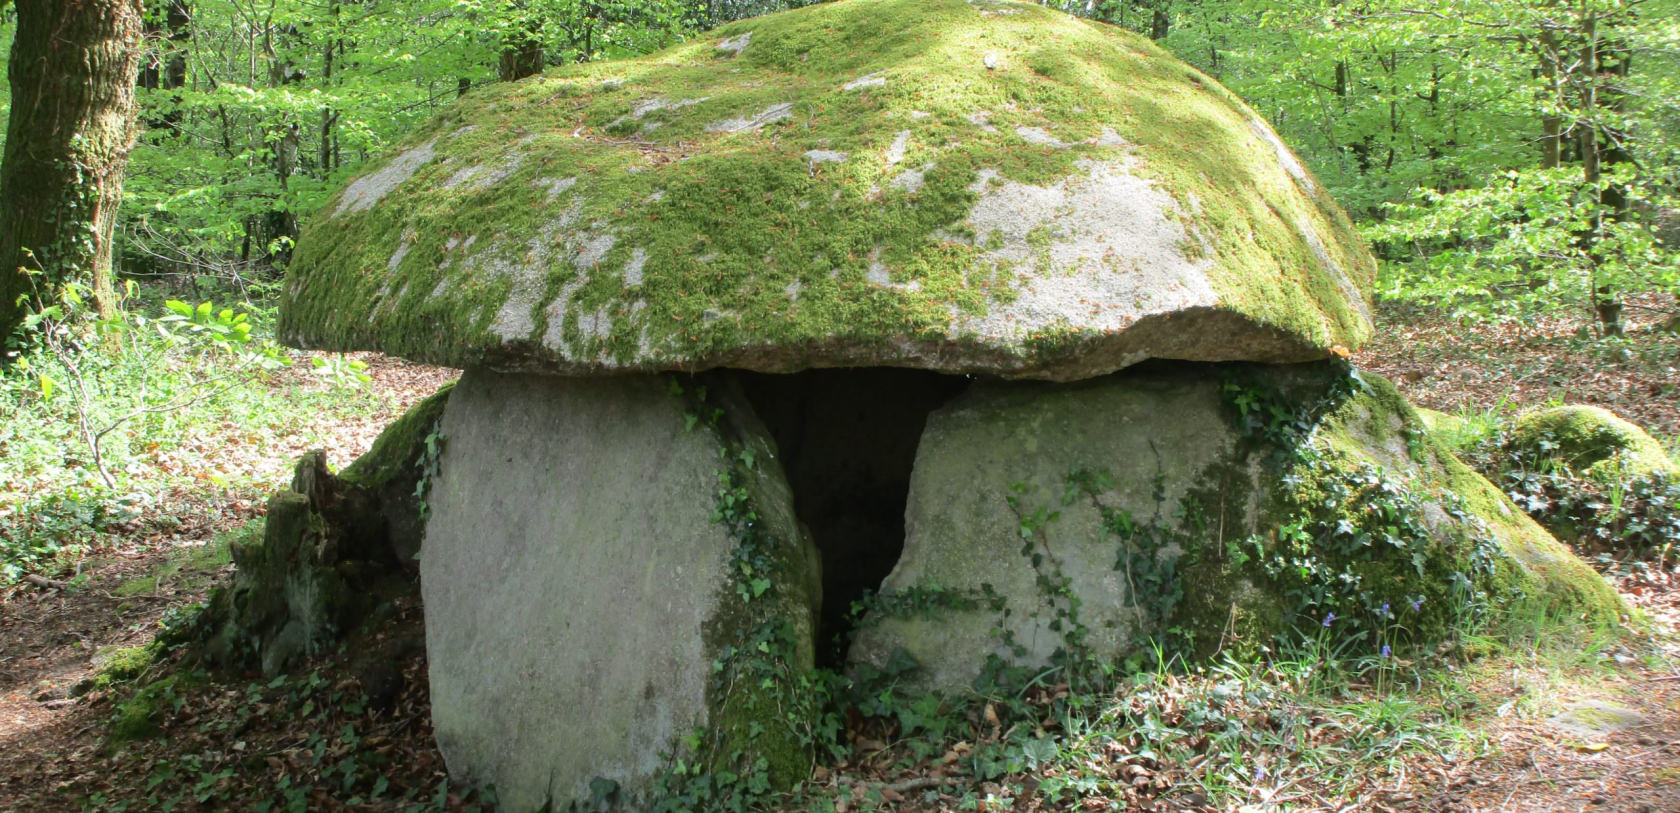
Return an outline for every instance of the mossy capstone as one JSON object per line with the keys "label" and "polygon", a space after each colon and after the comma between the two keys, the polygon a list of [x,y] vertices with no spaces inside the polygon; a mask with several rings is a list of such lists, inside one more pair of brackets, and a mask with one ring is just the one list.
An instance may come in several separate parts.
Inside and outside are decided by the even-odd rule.
{"label": "mossy capstone", "polygon": [[1210,79],[1139,36],[1030,4],[985,0],[846,0],[740,22],[646,58],[567,67],[537,78],[475,92],[434,119],[329,204],[302,236],[284,295],[280,333],[295,346],[375,350],[437,364],[584,375],[730,367],[772,372],[843,366],[891,366],[1058,381],[1095,377],[1149,358],[1300,362],[1361,345],[1371,330],[1366,301],[1375,264],[1345,215],[1257,114]]}

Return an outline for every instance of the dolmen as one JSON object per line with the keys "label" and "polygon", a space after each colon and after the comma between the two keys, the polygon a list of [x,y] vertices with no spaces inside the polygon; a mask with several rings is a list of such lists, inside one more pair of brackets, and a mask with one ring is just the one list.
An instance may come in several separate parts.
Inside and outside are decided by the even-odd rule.
{"label": "dolmen", "polygon": [[300,241],[281,304],[281,335],[295,347],[381,352],[466,370],[442,412],[436,468],[421,485],[427,519],[419,555],[435,733],[452,775],[523,811],[611,796],[635,807],[669,789],[672,775],[751,770],[783,786],[806,777],[813,760],[814,670],[891,672],[922,691],[961,692],[1004,671],[1246,652],[1323,630],[1367,648],[1426,646],[1467,620],[1525,603],[1613,623],[1621,605],[1602,580],[1433,439],[1393,386],[1343,361],[1370,336],[1374,261],[1343,213],[1262,118],[1214,81],[1141,37],[1030,4],[997,0],[845,0],[739,22],[646,58],[572,66],[471,94],[424,125],[329,204]]}

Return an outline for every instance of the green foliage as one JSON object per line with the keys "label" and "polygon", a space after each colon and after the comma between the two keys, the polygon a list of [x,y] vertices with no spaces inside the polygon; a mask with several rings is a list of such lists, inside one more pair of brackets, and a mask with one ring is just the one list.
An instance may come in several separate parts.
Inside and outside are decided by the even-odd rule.
{"label": "green foliage", "polygon": [[[1674,289],[1675,264],[1668,252],[1651,253],[1649,215],[1671,205],[1680,171],[1680,16],[1673,0],[1601,0],[1572,4],[1519,0],[1344,3],[1322,0],[1283,6],[1263,0],[1213,0],[1191,4],[1056,1],[1047,4],[1158,37],[1158,43],[1222,82],[1270,120],[1336,198],[1369,224],[1386,254],[1383,295],[1441,302],[1474,317],[1582,306],[1598,283],[1622,292]],[[545,64],[555,66],[649,53],[707,27],[806,3],[802,0],[650,0],[605,4],[573,0],[261,0],[254,4],[199,0],[184,31],[157,30],[146,42],[160,64],[180,59],[185,84],[140,88],[144,134],[134,153],[120,225],[122,271],[192,278],[214,276],[247,287],[287,260],[298,222],[315,213],[336,187],[436,110],[495,81],[504,50],[533,40]],[[1605,182],[1586,177],[1580,134],[1591,131],[1619,150],[1602,163],[1622,190],[1646,201],[1583,231]],[[1557,169],[1542,160],[1548,121],[1559,135]],[[1576,58],[1586,44],[1597,44],[1604,67],[1594,71]],[[1048,77],[1067,66],[1046,57],[1033,66]]]}
{"label": "green foliage", "polygon": [[1512,501],[1557,537],[1576,546],[1616,557],[1665,560],[1680,548],[1680,468],[1645,431],[1605,410],[1575,406],[1546,408],[1518,417],[1496,416],[1464,443],[1464,458],[1505,491]]}
{"label": "green foliage", "polygon": [[1665,560],[1680,550],[1680,479],[1664,473],[1608,482],[1559,473],[1514,469],[1506,473],[1503,484],[1511,499],[1555,534],[1579,546],[1622,556],[1633,556]]}
{"label": "green foliage", "polygon": [[224,308],[170,300],[149,307],[133,292],[111,320],[95,319],[73,285],[61,300],[32,315],[41,340],[0,373],[0,453],[8,463],[0,469],[0,584],[8,584],[27,572],[49,572],[96,545],[103,534],[119,524],[146,522],[165,529],[175,522],[168,504],[171,485],[204,482],[220,487],[238,487],[270,475],[255,463],[265,452],[252,438],[310,424],[301,417],[352,406],[366,410],[377,405],[353,389],[365,377],[353,363],[312,369],[310,375],[280,377],[296,356],[270,342],[272,311],[251,301]]}
{"label": "green foliage", "polygon": [[1584,184],[1577,168],[1510,170],[1485,185],[1445,193],[1429,188],[1418,189],[1409,200],[1391,205],[1387,220],[1372,224],[1365,232],[1373,241],[1386,246],[1396,261],[1386,265],[1380,291],[1386,297],[1431,303],[1462,316],[1520,316],[1569,306],[1586,315],[1600,298],[1602,287],[1621,292],[1680,290],[1680,254],[1657,241],[1652,224],[1643,213],[1671,207],[1675,202],[1634,200],[1635,211],[1621,219],[1599,200],[1610,187],[1642,192],[1630,170],[1623,168],[1596,184]]}
{"label": "green foliage", "polygon": [[[1292,644],[1315,641],[1320,647],[1357,645],[1382,652],[1464,635],[1490,621],[1496,595],[1509,598],[1509,553],[1466,496],[1451,492],[1444,483],[1420,483],[1345,451],[1320,433],[1364,431],[1347,424],[1347,413],[1364,409],[1356,399],[1385,397],[1348,366],[1332,376],[1320,397],[1302,400],[1298,393],[1281,393],[1256,382],[1228,381],[1223,390],[1240,426],[1250,439],[1270,449],[1269,472],[1281,482],[1280,498],[1265,509],[1276,529],[1245,540],[1239,552],[1244,561],[1252,559],[1269,582],[1262,589],[1279,598],[1284,621],[1297,629]],[[1429,460],[1432,454],[1418,428],[1403,425],[1399,430],[1411,461]],[[1447,518],[1464,532],[1447,530]],[[1385,384],[1386,396],[1398,398]]]}
{"label": "green foliage", "polygon": [[[676,753],[666,755],[666,770],[655,783],[651,810],[667,813],[704,810],[743,811],[759,808],[806,777],[819,753],[833,748],[839,734],[839,720],[826,710],[833,678],[813,669],[809,642],[801,642],[791,617],[815,609],[803,604],[802,585],[780,584],[774,574],[801,574],[793,541],[780,538],[760,516],[754,493],[763,449],[740,439],[717,395],[701,381],[671,378],[670,392],[687,403],[687,430],[709,432],[719,441],[718,491],[712,521],[723,526],[735,542],[729,561],[730,580],[720,599],[721,608],[707,624],[706,635],[716,653],[706,695],[713,714],[706,726],[687,737]],[[573,801],[569,810],[590,811],[615,801],[616,786],[591,784],[597,798]]]}
{"label": "green foliage", "polygon": [[[1440,303],[1475,318],[1571,308],[1586,317],[1593,290],[1604,285],[1611,296],[1676,288],[1673,246],[1655,253],[1649,215],[1671,206],[1680,168],[1680,11],[1672,0],[1593,0],[1572,4],[1524,0],[1472,2],[1389,0],[1352,4],[1323,0],[1283,5],[1265,0],[1215,0],[1190,4],[1062,1],[1053,5],[1149,33],[1187,61],[1206,71],[1263,113],[1342,204],[1367,225],[1383,256],[1381,295]],[[1599,195],[1612,182],[1624,201]],[[1595,139],[1597,158],[1584,154]]]}

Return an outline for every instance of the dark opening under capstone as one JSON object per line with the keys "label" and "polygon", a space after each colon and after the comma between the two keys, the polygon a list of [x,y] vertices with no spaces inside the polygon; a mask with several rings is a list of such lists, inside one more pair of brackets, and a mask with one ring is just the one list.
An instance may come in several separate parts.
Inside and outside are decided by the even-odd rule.
{"label": "dark opening under capstone", "polygon": [[878,588],[897,562],[904,546],[906,501],[917,447],[929,414],[965,389],[968,378],[911,369],[876,368],[820,369],[785,375],[739,372],[740,387],[776,442],[793,493],[796,515],[809,529],[822,555],[822,606],[817,654],[819,666],[839,666],[851,638],[847,622],[853,603]]}

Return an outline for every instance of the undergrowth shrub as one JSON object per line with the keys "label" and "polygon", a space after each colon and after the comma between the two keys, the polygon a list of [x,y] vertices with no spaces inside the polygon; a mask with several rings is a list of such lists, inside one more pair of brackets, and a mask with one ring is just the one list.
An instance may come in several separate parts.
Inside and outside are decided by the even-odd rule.
{"label": "undergrowth shrub", "polygon": [[1666,558],[1680,547],[1680,481],[1662,474],[1620,482],[1604,483],[1566,473],[1549,473],[1518,469],[1506,472],[1504,485],[1512,500],[1559,537],[1589,550],[1642,557],[1657,556]]}
{"label": "undergrowth shrub", "polygon": [[1502,487],[1514,503],[1563,541],[1590,552],[1637,558],[1667,558],[1680,547],[1680,480],[1664,472],[1626,476],[1590,476],[1558,461],[1543,438],[1538,448],[1513,441],[1514,419],[1501,415],[1466,436],[1458,451],[1465,462]]}
{"label": "undergrowth shrub", "polygon": [[43,305],[30,317],[25,334],[36,338],[0,370],[0,475],[0,587],[30,572],[49,570],[85,552],[120,524],[140,521],[169,523],[168,513],[157,510],[180,485],[206,483],[217,488],[237,487],[255,474],[240,458],[247,449],[261,450],[265,436],[306,422],[363,378],[359,363],[314,358],[309,363],[327,387],[283,386],[279,371],[302,358],[272,342],[273,308],[247,300],[229,308],[167,300],[154,308],[141,305],[133,285],[113,318],[99,319],[74,285],[57,301]]}

